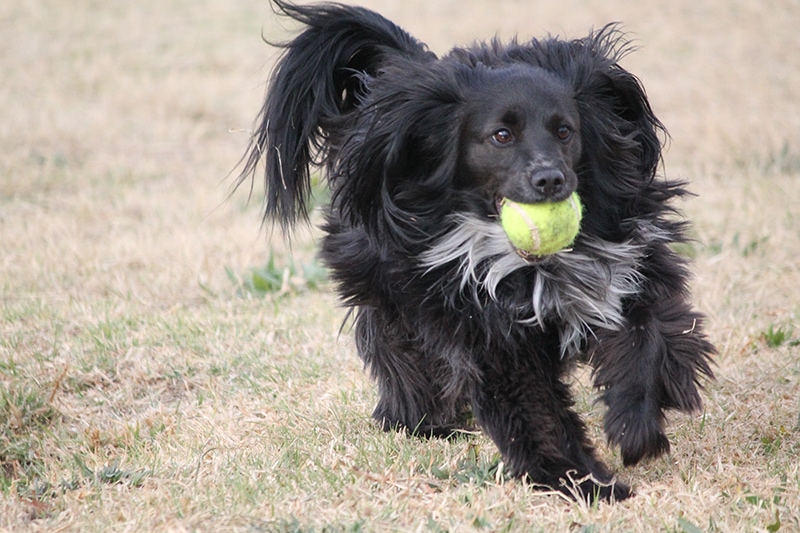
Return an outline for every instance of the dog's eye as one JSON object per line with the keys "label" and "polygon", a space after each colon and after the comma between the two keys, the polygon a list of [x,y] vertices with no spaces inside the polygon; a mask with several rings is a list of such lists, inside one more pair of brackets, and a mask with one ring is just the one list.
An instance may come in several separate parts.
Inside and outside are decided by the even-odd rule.
{"label": "dog's eye", "polygon": [[506,128],[502,128],[492,134],[491,139],[496,143],[502,145],[512,142],[514,138],[512,133]]}
{"label": "dog's eye", "polygon": [[561,125],[556,132],[556,136],[561,140],[567,140],[571,136],[572,132],[572,128],[566,125]]}

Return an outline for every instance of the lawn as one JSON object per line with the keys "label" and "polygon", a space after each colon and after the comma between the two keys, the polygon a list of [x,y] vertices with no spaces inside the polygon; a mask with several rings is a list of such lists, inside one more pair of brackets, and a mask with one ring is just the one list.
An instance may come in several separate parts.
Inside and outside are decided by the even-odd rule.
{"label": "lawn", "polygon": [[656,113],[671,132],[663,172],[671,178],[688,178],[695,196],[679,206],[693,221],[693,244],[680,250],[693,258],[695,305],[709,316],[707,331],[719,349],[715,382],[707,384],[703,414],[670,416],[671,456],[624,470],[617,451],[602,445],[601,414],[586,368],[573,380],[578,409],[585,415],[602,455],[638,495],[618,505],[578,505],[506,477],[492,441],[477,433],[450,440],[421,440],[381,431],[368,419],[377,395],[360,365],[344,315],[315,260],[318,231],[302,230],[291,248],[261,223],[259,184],[230,192],[276,52],[261,39],[288,36],[292,26],[276,19],[266,0],[198,0],[115,2],[30,0],[0,4],[0,286],[0,531],[474,531],[800,531],[800,74],[800,4],[793,0],[716,2],[591,0],[490,2],[486,0],[365,1],[441,53],[454,44],[497,36],[580,36],[611,21],[621,21],[639,49],[622,62],[643,80]]}

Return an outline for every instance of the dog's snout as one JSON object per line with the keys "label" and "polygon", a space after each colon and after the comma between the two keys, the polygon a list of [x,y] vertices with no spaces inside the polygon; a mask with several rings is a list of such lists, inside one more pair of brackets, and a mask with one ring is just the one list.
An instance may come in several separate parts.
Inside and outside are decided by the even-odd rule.
{"label": "dog's snout", "polygon": [[549,198],[560,195],[564,188],[566,183],[566,177],[561,170],[554,168],[549,168],[536,171],[531,177],[531,183],[536,192],[545,198]]}

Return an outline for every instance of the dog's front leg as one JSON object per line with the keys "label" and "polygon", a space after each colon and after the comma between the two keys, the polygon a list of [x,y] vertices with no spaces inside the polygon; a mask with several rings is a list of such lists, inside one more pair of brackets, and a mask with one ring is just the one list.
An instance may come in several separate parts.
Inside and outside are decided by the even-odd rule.
{"label": "dog's front leg", "polygon": [[585,426],[573,410],[568,388],[560,380],[562,362],[558,356],[539,352],[522,354],[494,353],[486,357],[481,366],[481,379],[475,386],[472,400],[475,419],[494,441],[515,474],[527,478],[532,482],[558,490],[566,494],[591,501],[596,498],[621,500],[631,496],[628,487],[614,480],[607,468],[598,460],[586,434]]}
{"label": "dog's front leg", "polygon": [[702,316],[692,310],[681,295],[654,300],[630,303],[626,313],[626,326],[618,331],[603,331],[598,334],[598,341],[591,357],[595,370],[595,386],[602,389],[602,398],[608,408],[605,418],[605,431],[610,443],[620,446],[623,461],[626,466],[637,464],[641,459],[657,457],[669,451],[670,446],[664,428],[665,422],[664,409],[672,408],[685,412],[696,412],[703,405],[697,388],[700,375],[712,376],[708,361],[714,349],[702,333]]}

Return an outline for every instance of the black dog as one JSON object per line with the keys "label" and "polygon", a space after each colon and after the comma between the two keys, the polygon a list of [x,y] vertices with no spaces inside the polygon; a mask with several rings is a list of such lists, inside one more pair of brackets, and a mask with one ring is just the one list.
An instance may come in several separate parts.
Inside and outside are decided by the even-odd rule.
{"label": "black dog", "polygon": [[[284,44],[239,182],[250,178],[264,159],[267,194],[266,215],[280,221],[285,231],[307,216],[311,166],[324,166],[332,192],[321,255],[331,271],[345,305],[354,310],[358,351],[379,386],[380,400],[373,414],[386,430],[402,428],[419,435],[448,435],[463,425],[470,414],[491,437],[515,473],[535,483],[587,498],[625,499],[631,492],[598,460],[562,379],[577,360],[592,364],[595,385],[607,407],[605,429],[609,442],[619,446],[625,466],[669,451],[663,410],[697,411],[701,407],[698,378],[712,375],[709,358],[715,351],[702,332],[701,317],[687,302],[687,268],[670,244],[685,241],[685,226],[667,202],[685,193],[683,185],[656,179],[663,127],[655,117],[638,80],[616,63],[628,46],[612,25],[581,40],[546,39],[505,45],[495,41],[456,49],[440,59],[395,24],[368,10],[336,4],[301,6],[274,0],[282,12],[307,26],[294,40]],[[581,230],[571,249],[535,260],[516,253],[498,222],[498,203],[503,197],[527,203],[563,200],[576,190],[585,208]]]}

